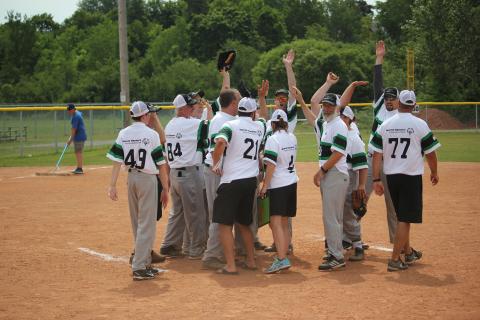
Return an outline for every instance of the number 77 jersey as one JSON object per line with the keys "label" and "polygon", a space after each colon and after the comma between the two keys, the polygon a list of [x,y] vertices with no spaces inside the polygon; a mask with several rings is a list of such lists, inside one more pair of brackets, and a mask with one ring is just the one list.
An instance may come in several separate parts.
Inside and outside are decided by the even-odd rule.
{"label": "number 77 jersey", "polygon": [[435,151],[440,145],[425,121],[414,116],[410,113],[400,113],[390,118],[380,125],[374,134],[370,143],[370,147],[376,152],[383,153],[383,172],[388,175],[392,174],[421,175],[424,173],[423,155]]}
{"label": "number 77 jersey", "polygon": [[108,158],[114,161],[123,163],[127,166],[138,170],[148,174],[158,174],[157,165],[161,165],[165,163],[158,133],[151,129],[141,122],[136,122],[128,127],[120,131],[116,141],[107,154]]}
{"label": "number 77 jersey", "polygon": [[263,120],[259,121],[254,121],[249,117],[239,117],[238,119],[226,122],[215,137],[215,141],[222,139],[227,142],[227,148],[223,160],[223,172],[220,183],[229,183],[234,180],[256,177],[259,173],[259,159],[258,155],[260,146],[263,140],[265,132],[265,124]]}

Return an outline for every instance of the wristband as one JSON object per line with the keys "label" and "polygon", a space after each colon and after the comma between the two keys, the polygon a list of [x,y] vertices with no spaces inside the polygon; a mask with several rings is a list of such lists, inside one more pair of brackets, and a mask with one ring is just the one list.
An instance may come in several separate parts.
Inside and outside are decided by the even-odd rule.
{"label": "wristband", "polygon": [[374,179],[371,181],[376,182],[380,182],[381,180],[379,177],[378,179]]}
{"label": "wristband", "polygon": [[322,165],[320,168],[321,169],[323,173],[327,173],[329,171],[325,169],[324,169]]}

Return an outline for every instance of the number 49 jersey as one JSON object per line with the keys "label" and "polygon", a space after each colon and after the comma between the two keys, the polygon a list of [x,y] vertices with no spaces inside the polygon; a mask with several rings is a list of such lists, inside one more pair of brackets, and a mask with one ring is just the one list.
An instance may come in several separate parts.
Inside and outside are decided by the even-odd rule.
{"label": "number 49 jersey", "polygon": [[141,122],[136,122],[128,127],[120,131],[116,141],[107,154],[108,158],[114,161],[123,163],[130,168],[135,168],[138,170],[148,174],[158,174],[157,165],[161,165],[165,163],[158,133],[151,129]]}
{"label": "number 49 jersey", "polygon": [[222,127],[216,137],[215,141],[222,139],[226,141],[228,145],[223,160],[223,172],[220,183],[229,183],[234,180],[255,177],[259,174],[258,152],[265,133],[265,124],[261,121],[254,121],[248,117],[239,117],[238,119],[226,122]]}
{"label": "number 49 jersey", "polygon": [[409,113],[399,113],[381,124],[375,133],[370,143],[371,148],[375,151],[383,154],[383,169],[385,174],[422,175],[424,171],[423,154],[427,154],[436,150],[440,145],[425,121],[416,117]]}

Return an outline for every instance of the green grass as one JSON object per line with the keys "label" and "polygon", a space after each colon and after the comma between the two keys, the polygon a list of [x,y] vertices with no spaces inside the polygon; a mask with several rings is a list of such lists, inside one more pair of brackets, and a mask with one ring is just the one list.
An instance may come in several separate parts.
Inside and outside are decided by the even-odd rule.
{"label": "green grass", "polygon": [[[434,132],[442,146],[438,151],[438,157],[440,161],[459,162],[480,162],[480,131],[466,131],[444,132]],[[0,144],[0,167],[29,166],[49,166],[54,167],[56,162],[60,156],[63,140],[59,140],[58,153],[52,151],[52,147],[46,148],[36,148],[25,146],[24,153],[24,157],[19,157],[19,143],[4,143]],[[314,162],[318,160],[316,142],[312,128],[305,122],[299,122],[295,133],[297,137],[299,146],[298,157],[298,161],[307,162]],[[84,159],[85,165],[98,164],[109,164],[112,162],[104,156],[109,149],[109,145],[97,146],[91,149],[88,140],[85,147]],[[101,128],[103,123],[104,129],[100,130],[102,139],[113,142],[116,136],[113,128],[112,121],[108,119],[95,119],[95,126]],[[361,132],[365,142],[368,138],[369,134],[368,130],[369,112],[357,112],[359,125],[362,129]],[[60,166],[75,166],[75,160],[72,147],[71,146],[66,153]],[[168,120],[162,117],[162,123]]]}

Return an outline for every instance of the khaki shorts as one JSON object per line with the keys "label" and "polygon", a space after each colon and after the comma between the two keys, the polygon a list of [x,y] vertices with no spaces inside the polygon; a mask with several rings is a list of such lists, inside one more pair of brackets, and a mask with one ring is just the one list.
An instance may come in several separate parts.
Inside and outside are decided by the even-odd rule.
{"label": "khaki shorts", "polygon": [[82,152],[84,148],[85,141],[74,141],[74,149],[75,153]]}

